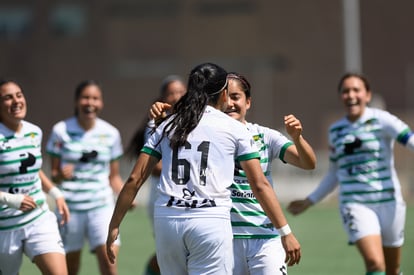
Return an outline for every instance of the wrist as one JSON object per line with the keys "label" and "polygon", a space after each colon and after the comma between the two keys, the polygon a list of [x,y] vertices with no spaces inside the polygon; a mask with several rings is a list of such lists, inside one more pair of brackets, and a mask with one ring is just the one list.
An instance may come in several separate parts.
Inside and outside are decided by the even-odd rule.
{"label": "wrist", "polygon": [[15,209],[19,209],[23,200],[24,200],[24,195],[22,194],[12,194],[4,192],[0,192],[0,203],[3,203],[10,207]]}
{"label": "wrist", "polygon": [[282,228],[277,229],[278,231],[280,236],[283,237],[290,234],[291,232],[290,226],[287,224],[281,227]]}
{"label": "wrist", "polygon": [[63,195],[61,191],[55,186],[51,188],[48,192],[48,193],[52,198],[56,200],[63,197]]}

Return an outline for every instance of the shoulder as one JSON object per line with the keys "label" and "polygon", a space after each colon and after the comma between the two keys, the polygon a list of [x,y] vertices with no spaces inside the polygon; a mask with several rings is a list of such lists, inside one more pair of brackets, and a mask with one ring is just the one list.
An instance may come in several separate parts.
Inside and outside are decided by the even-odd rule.
{"label": "shoulder", "polygon": [[390,113],[389,111],[381,109],[375,108],[369,108],[367,109],[368,115],[370,115],[372,117],[381,119],[382,118],[396,117],[395,115]]}
{"label": "shoulder", "polygon": [[69,118],[62,120],[61,120],[57,122],[53,125],[53,130],[60,129],[73,128],[77,123],[76,118],[74,117],[69,117]]}
{"label": "shoulder", "polygon": [[22,123],[24,132],[33,132],[42,133],[42,131],[40,127],[30,122],[23,120]]}
{"label": "shoulder", "polygon": [[349,121],[345,118],[347,117],[344,117],[332,123],[329,127],[329,133],[336,132],[336,131],[341,129],[349,125]]}
{"label": "shoulder", "polygon": [[281,132],[275,129],[255,123],[253,123],[247,122],[246,125],[250,132],[262,133],[266,134],[283,135]]}
{"label": "shoulder", "polygon": [[119,134],[119,131],[115,126],[108,122],[102,119],[98,118],[96,122],[96,125],[100,132],[101,131],[107,131],[113,134]]}

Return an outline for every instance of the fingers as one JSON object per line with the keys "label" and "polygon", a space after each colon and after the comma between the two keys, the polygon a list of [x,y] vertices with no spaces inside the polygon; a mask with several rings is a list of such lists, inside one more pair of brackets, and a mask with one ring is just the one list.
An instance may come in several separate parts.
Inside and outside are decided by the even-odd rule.
{"label": "fingers", "polygon": [[285,262],[288,266],[292,266],[300,263],[301,255],[301,249],[299,248],[292,251],[290,251],[287,253],[286,254]]}
{"label": "fingers", "polygon": [[69,221],[70,217],[70,212],[67,206],[65,200],[64,202],[64,198],[59,198],[56,202],[59,213],[61,216],[62,217],[60,221],[60,225],[63,225]]}
{"label": "fingers", "polygon": [[113,246],[114,246],[113,242],[117,239],[119,230],[117,228],[111,229],[110,227],[107,240],[106,245],[107,256],[111,264],[114,264],[116,259],[115,251]]}
{"label": "fingers", "polygon": [[301,257],[301,247],[295,236],[291,233],[282,237],[282,243],[286,253],[285,262],[288,266],[293,266],[291,265],[299,264]]}
{"label": "fingers", "polygon": [[115,258],[116,260],[115,254],[113,250],[113,245],[112,243],[109,247],[107,244],[107,255],[109,260],[111,264],[114,264],[115,262]]}
{"label": "fingers", "polygon": [[172,107],[170,104],[159,102],[155,102],[151,107],[149,113],[149,118],[152,119],[159,119],[165,116],[165,111],[171,108]]}
{"label": "fingers", "polygon": [[25,195],[23,201],[22,201],[19,209],[22,211],[27,212],[25,211],[30,211],[36,208],[37,206],[36,202],[29,196]]}
{"label": "fingers", "polygon": [[312,202],[308,199],[302,199],[304,200],[300,200],[292,201],[287,207],[288,212],[292,213],[290,214],[296,215],[300,214],[309,208],[312,204]]}
{"label": "fingers", "polygon": [[74,165],[72,164],[66,164],[62,167],[61,172],[64,179],[71,179],[73,176]]}
{"label": "fingers", "polygon": [[286,130],[290,136],[295,136],[295,137],[299,136],[302,132],[302,126],[300,120],[299,120],[293,115],[288,115],[284,117],[284,121]]}
{"label": "fingers", "polygon": [[293,203],[289,204],[287,208],[288,212],[289,212],[294,215],[300,214],[303,210],[303,206],[299,203]]}

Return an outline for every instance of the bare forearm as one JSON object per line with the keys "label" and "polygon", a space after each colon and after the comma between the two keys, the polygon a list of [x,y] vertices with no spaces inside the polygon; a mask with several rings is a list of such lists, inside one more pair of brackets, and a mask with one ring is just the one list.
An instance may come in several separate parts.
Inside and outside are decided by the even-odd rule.
{"label": "bare forearm", "polygon": [[121,190],[117,199],[113,215],[111,221],[110,226],[111,228],[118,227],[122,221],[126,213],[130,208],[137,193],[139,189],[136,185],[132,180],[133,179],[129,178]]}
{"label": "bare forearm", "polygon": [[150,158],[150,156],[146,154],[140,154],[134,167],[131,173],[126,182],[123,186],[119,194],[111,221],[110,228],[120,227],[119,226],[126,213],[131,207],[137,193],[141,187],[148,177],[153,168],[158,160],[154,158]]}
{"label": "bare forearm", "polygon": [[312,148],[309,144],[303,137],[301,134],[297,139],[293,140],[296,147],[298,154],[299,159],[300,167],[304,169],[314,169],[316,166],[316,156],[313,149]]}
{"label": "bare forearm", "polygon": [[252,186],[253,193],[254,193],[264,211],[271,221],[275,228],[279,228],[287,224],[287,220],[283,212],[279,202],[275,193],[273,189],[269,183],[258,188]]}

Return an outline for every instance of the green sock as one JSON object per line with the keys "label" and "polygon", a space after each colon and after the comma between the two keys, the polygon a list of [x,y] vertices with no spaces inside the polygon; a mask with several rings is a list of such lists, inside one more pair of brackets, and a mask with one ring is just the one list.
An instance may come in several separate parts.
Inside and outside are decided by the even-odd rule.
{"label": "green sock", "polygon": [[387,272],[379,271],[374,271],[372,272],[366,272],[366,275],[385,275],[386,273]]}

